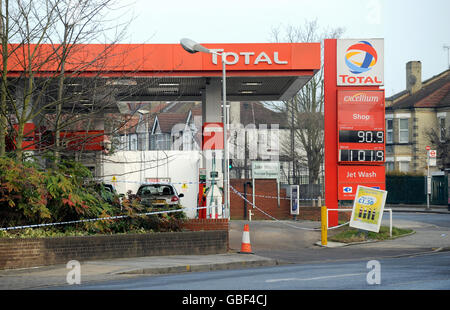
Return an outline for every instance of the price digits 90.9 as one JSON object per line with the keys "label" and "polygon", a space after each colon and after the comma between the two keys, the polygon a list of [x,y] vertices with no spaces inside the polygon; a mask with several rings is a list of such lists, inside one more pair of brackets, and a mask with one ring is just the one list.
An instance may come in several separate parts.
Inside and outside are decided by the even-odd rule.
{"label": "price digits 90.9", "polygon": [[356,143],[384,143],[384,131],[371,131],[357,130],[359,131],[353,130],[340,130],[339,133],[339,142]]}

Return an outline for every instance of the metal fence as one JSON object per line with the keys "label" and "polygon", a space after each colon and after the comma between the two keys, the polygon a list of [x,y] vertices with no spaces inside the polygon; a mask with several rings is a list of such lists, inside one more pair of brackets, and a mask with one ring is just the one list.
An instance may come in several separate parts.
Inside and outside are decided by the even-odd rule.
{"label": "metal fence", "polygon": [[[388,191],[387,200],[387,204],[426,204],[427,200],[426,194],[427,190],[426,176],[388,176],[386,178],[386,190]],[[433,176],[431,183],[431,195],[430,203],[437,205],[446,205],[448,200],[448,176]]]}

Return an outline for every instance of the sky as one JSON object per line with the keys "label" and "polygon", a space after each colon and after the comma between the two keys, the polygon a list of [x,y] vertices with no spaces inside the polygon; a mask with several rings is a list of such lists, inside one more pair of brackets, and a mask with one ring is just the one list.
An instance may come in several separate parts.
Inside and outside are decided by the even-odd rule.
{"label": "sky", "polygon": [[126,39],[127,43],[179,43],[179,39],[187,37],[201,43],[259,43],[272,42],[271,32],[273,28],[291,26],[298,27],[309,21],[316,20],[322,29],[330,29],[340,27],[345,29],[342,38],[356,39],[371,38],[385,38],[385,90],[388,97],[406,89],[406,79],[405,66],[408,61],[416,60],[422,62],[422,81],[430,78],[449,68],[450,60],[444,45],[450,46],[450,1],[446,0],[274,0],[230,0],[226,1],[202,0],[173,0],[165,1],[143,0],[127,0],[129,4],[124,11],[123,18],[133,16]]}

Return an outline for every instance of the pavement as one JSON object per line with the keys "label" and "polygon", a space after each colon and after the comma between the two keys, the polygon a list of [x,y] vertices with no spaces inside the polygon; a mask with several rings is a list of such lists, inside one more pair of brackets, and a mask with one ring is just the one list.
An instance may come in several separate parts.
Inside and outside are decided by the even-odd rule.
{"label": "pavement", "polygon": [[[252,249],[258,254],[239,254],[243,224],[248,221],[230,221],[230,252],[221,254],[208,255],[157,256],[80,262],[81,266],[81,280],[82,284],[113,280],[124,279],[146,275],[153,276],[162,274],[196,272],[273,266],[288,263],[326,260],[341,259],[357,258],[359,253],[394,253],[391,255],[410,255],[427,251],[450,250],[449,229],[424,223],[399,220],[393,224],[397,227],[411,227],[416,231],[413,235],[396,239],[370,244],[357,244],[338,249],[327,249],[314,245],[320,238],[320,223],[311,221],[251,221],[252,232],[251,237]],[[8,290],[41,289],[67,285],[67,275],[70,270],[64,265],[56,265],[31,268],[4,270],[0,270],[0,290]],[[426,210],[426,206],[404,206],[392,205],[385,208],[392,208],[394,214],[399,211],[410,212],[450,214],[446,206],[431,206],[431,210]],[[292,260],[286,259],[281,255],[277,256],[276,252],[291,251],[295,256]],[[330,243],[330,247],[338,247],[343,246]],[[298,238],[288,238],[295,234]]]}
{"label": "pavement", "polygon": [[388,204],[384,207],[386,208],[390,208],[394,211],[393,212],[397,211],[406,212],[414,212],[431,213],[450,214],[450,207],[443,205],[430,205],[428,209],[426,205],[418,205],[396,204]]}
{"label": "pavement", "polygon": [[[274,266],[278,264],[276,260],[251,254],[224,253],[226,254],[204,255],[159,256],[130,258],[80,262],[81,268],[81,284],[104,281],[125,279],[145,275],[153,275],[190,272],[204,272],[209,271],[270,266]],[[66,278],[71,269],[67,269],[65,265],[48,266],[9,270],[4,270],[0,271],[0,290],[10,290],[41,289],[68,285]]]}

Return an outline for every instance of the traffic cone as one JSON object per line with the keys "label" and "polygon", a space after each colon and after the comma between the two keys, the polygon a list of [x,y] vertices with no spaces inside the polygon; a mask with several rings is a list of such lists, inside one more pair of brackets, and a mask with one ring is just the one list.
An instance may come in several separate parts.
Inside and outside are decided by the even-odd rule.
{"label": "traffic cone", "polygon": [[249,225],[247,224],[245,224],[243,234],[241,246],[241,251],[237,253],[244,254],[253,254],[252,250],[251,249],[250,239],[249,230]]}

